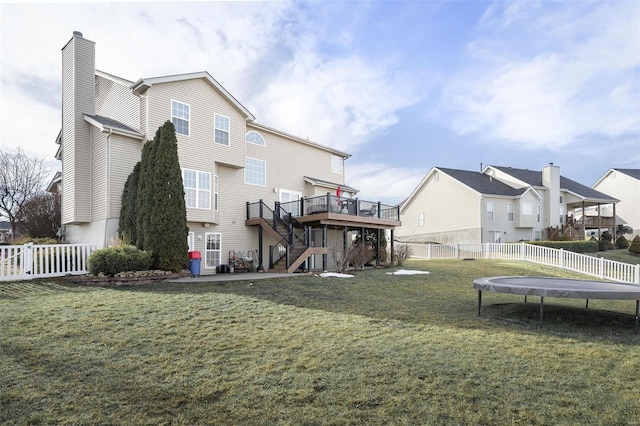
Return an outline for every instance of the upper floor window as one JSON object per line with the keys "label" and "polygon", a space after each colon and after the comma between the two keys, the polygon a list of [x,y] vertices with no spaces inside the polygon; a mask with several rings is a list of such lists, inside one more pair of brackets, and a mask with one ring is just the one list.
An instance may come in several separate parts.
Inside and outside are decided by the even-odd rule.
{"label": "upper floor window", "polygon": [[418,212],[418,225],[419,227],[423,227],[424,225],[424,212],[420,212],[419,214]]}
{"label": "upper floor window", "polygon": [[176,133],[179,134],[189,136],[190,105],[173,100],[171,102],[171,120],[174,125]]}
{"label": "upper floor window", "polygon": [[187,169],[182,169],[183,184],[185,193],[185,203],[187,208],[210,209],[211,189],[211,175],[210,173]]}
{"label": "upper floor window", "polygon": [[254,131],[251,131],[247,132],[245,140],[250,143],[262,146],[265,146],[266,144],[264,139],[258,132]]}
{"label": "upper floor window", "polygon": [[246,157],[245,162],[245,183],[248,184],[263,186],[266,186],[266,162],[261,160]]}
{"label": "upper floor window", "polygon": [[215,131],[214,138],[214,142],[220,144],[229,146],[229,139],[230,119],[227,117],[218,114],[214,114],[214,127]]}
{"label": "upper floor window", "polygon": [[507,207],[508,219],[510,221],[514,221],[514,203],[508,203]]}
{"label": "upper floor window", "polygon": [[494,218],[493,202],[488,202],[486,203],[487,211],[487,220],[492,221]]}
{"label": "upper floor window", "polygon": [[343,158],[338,156],[332,155],[331,158],[331,168],[332,172],[342,174],[343,172]]}
{"label": "upper floor window", "polygon": [[560,195],[560,199],[559,200],[560,204],[564,204],[564,199],[563,195]]}
{"label": "upper floor window", "polygon": [[537,222],[540,222],[541,220],[541,207],[540,203],[538,203],[536,208],[537,212]]}

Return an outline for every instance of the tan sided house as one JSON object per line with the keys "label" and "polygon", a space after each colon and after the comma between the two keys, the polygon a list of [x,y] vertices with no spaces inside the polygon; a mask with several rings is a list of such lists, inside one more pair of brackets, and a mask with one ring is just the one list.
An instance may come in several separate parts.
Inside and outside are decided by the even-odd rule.
{"label": "tan sided house", "polygon": [[[640,235],[640,169],[631,169],[611,168],[595,183],[592,186],[593,189],[610,194],[621,201],[615,205],[616,216],[620,219],[618,225],[626,225],[632,229],[632,235]],[[613,210],[613,205],[607,205],[606,208]]]}
{"label": "tan sided house", "polygon": [[189,249],[202,252],[202,274],[213,273],[222,265],[294,272],[299,268],[322,270],[332,268],[350,245],[352,234],[391,231],[399,224],[399,207],[354,198],[357,190],[345,184],[345,162],[349,154],[280,131],[255,122],[255,117],[207,72],[138,79],[134,82],[95,70],[95,43],[76,31],[62,50],[62,129],[56,143],[60,145],[57,156],[62,162],[62,222],[65,241],[111,244],[116,241],[123,185],[140,158],[142,146],[167,119],[175,124],[187,209]]}
{"label": "tan sided house", "polygon": [[617,202],[614,198],[561,176],[559,167],[550,164],[541,171],[533,171],[508,167],[487,166],[480,172],[433,167],[401,206],[402,227],[396,233],[398,239],[405,242],[429,242],[447,244],[473,244],[489,242],[508,242],[565,237],[583,239],[585,224],[575,221],[575,210],[589,206]]}

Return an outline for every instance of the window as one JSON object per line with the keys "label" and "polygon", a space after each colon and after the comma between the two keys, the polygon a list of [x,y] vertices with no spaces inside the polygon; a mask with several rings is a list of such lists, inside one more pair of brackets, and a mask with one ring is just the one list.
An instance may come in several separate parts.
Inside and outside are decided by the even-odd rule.
{"label": "window", "polygon": [[559,222],[560,224],[564,224],[565,215],[564,206],[565,205],[561,205],[559,209]]}
{"label": "window", "polygon": [[210,269],[215,268],[221,264],[221,233],[205,233],[205,268]]}
{"label": "window", "polygon": [[487,211],[487,220],[492,221],[494,217],[493,202],[488,202],[486,203]]}
{"label": "window", "polygon": [[489,242],[496,243],[501,243],[501,231],[489,231]]}
{"label": "window", "polygon": [[541,231],[539,230],[535,230],[534,233],[534,241],[540,241],[541,237]]}
{"label": "window", "polygon": [[266,186],[266,162],[264,161],[251,158],[247,157],[245,161],[245,183],[253,185]]}
{"label": "window", "polygon": [[541,207],[539,202],[537,205],[537,221],[540,222],[541,220]]}
{"label": "window", "polygon": [[171,120],[175,127],[176,134],[179,134],[189,136],[190,105],[173,100],[171,102]]}
{"label": "window", "polygon": [[508,221],[514,221],[514,203],[508,203],[507,207],[508,217]]}
{"label": "window", "polygon": [[343,172],[343,158],[338,156],[332,155],[331,158],[331,168],[332,172],[340,174],[344,173]]}
{"label": "window", "polygon": [[522,215],[532,215],[532,206],[530,202],[523,202],[522,205]]}
{"label": "window", "polygon": [[186,169],[182,169],[183,181],[185,196],[185,203],[187,208],[210,209],[211,188],[210,187],[211,174],[204,172]]}
{"label": "window", "polygon": [[424,225],[424,214],[425,213],[422,212],[418,213],[418,225],[419,227],[423,227]]}
{"label": "window", "polygon": [[229,134],[230,122],[229,118],[218,114],[214,114],[214,127],[215,131],[214,138],[214,142],[220,144],[229,146]]}
{"label": "window", "polygon": [[559,200],[560,204],[564,204],[564,197],[561,195]]}
{"label": "window", "polygon": [[217,211],[219,210],[219,180],[218,175],[214,175],[214,210]]}
{"label": "window", "polygon": [[194,232],[188,232],[187,240],[188,246],[188,251],[194,251],[195,249],[195,237]]}
{"label": "window", "polygon": [[262,146],[265,146],[266,144],[264,139],[258,132],[254,131],[248,131],[245,138],[246,142]]}

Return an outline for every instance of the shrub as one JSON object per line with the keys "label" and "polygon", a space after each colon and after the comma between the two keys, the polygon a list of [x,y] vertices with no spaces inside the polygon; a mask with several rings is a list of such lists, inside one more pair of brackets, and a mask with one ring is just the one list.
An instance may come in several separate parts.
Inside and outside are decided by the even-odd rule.
{"label": "shrub", "polygon": [[98,275],[101,273],[108,276],[112,276],[121,272],[147,270],[151,267],[152,256],[151,252],[140,250],[134,246],[126,245],[115,247],[110,247],[94,251],[90,256],[88,260],[88,267],[91,274]]}
{"label": "shrub", "polygon": [[527,244],[538,245],[551,248],[562,249],[578,253],[594,253],[598,251],[598,242],[594,237],[590,240],[572,241],[536,241],[530,242]]}
{"label": "shrub", "polygon": [[623,236],[621,236],[616,240],[616,244],[615,245],[617,249],[625,249],[629,248],[629,244],[628,240]]}
{"label": "shrub", "polygon": [[636,235],[632,241],[631,245],[629,247],[629,252],[632,254],[636,255],[640,255],[640,235]]}
{"label": "shrub", "polygon": [[404,263],[404,261],[412,255],[412,248],[407,244],[400,244],[394,247],[394,260],[397,265],[400,266]]}

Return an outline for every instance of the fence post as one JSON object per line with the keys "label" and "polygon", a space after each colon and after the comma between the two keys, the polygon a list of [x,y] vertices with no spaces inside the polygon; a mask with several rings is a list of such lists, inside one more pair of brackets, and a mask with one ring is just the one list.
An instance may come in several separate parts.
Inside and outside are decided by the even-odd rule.
{"label": "fence post", "polygon": [[427,256],[428,260],[429,259],[433,258],[430,256],[432,255],[431,250],[431,243],[428,243]]}
{"label": "fence post", "polygon": [[33,273],[33,264],[34,260],[33,255],[33,243],[28,243],[23,246],[22,267],[24,275],[29,275]]}
{"label": "fence post", "polygon": [[565,249],[561,248],[559,250],[559,266],[560,268],[564,268],[564,250]]}
{"label": "fence post", "polygon": [[601,257],[599,259],[599,267],[598,276],[601,278],[605,277],[604,276],[604,259],[605,258]]}
{"label": "fence post", "polygon": [[634,281],[636,284],[640,284],[640,264],[636,264],[635,267],[635,277]]}
{"label": "fence post", "polygon": [[487,258],[487,259],[491,257],[490,252],[490,243],[488,242],[486,242],[485,254],[485,258]]}
{"label": "fence post", "polygon": [[455,258],[459,258],[460,248],[460,244],[456,244],[455,249]]}

